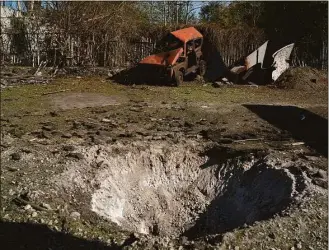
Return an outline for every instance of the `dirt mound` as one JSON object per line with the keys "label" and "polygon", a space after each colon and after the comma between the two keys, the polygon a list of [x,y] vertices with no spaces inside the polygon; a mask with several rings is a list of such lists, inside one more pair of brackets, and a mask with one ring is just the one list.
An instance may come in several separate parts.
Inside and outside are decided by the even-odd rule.
{"label": "dirt mound", "polygon": [[328,90],[328,81],[327,74],[323,71],[308,67],[297,67],[295,68],[291,68],[284,72],[277,80],[274,84],[279,88],[289,89],[306,90]]}

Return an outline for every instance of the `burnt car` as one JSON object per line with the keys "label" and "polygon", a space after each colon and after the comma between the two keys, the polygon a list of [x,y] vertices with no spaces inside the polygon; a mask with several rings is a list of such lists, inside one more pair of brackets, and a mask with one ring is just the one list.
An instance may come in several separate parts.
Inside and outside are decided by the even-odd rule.
{"label": "burnt car", "polygon": [[192,73],[197,73],[202,76],[205,74],[206,68],[206,62],[204,61],[201,49],[203,42],[203,37],[201,33],[193,27],[189,27],[171,32],[159,43],[156,53],[145,58],[139,62],[139,68],[143,73],[143,77],[147,77],[148,80],[157,81],[163,80],[167,83],[172,83],[177,86],[181,84],[185,76]]}

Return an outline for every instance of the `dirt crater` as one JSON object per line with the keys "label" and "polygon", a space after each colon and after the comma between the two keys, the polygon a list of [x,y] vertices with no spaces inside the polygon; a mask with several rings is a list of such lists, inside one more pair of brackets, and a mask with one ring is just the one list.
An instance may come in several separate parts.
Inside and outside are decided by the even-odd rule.
{"label": "dirt crater", "polygon": [[170,144],[166,142],[151,143],[147,145],[142,142],[136,142],[129,145],[96,146],[79,149],[86,157],[79,167],[76,163],[56,178],[57,186],[69,190],[79,190],[90,195],[90,209],[100,216],[115,223],[126,230],[139,233],[173,237],[184,235],[190,238],[225,232],[246,224],[251,224],[256,221],[267,219],[285,209],[292,202],[303,196],[307,187],[307,177],[292,164],[276,162],[267,157],[259,159],[251,155],[247,158],[237,157],[223,161],[217,158],[213,151],[211,157],[204,154],[205,148],[192,141],[184,144]]}

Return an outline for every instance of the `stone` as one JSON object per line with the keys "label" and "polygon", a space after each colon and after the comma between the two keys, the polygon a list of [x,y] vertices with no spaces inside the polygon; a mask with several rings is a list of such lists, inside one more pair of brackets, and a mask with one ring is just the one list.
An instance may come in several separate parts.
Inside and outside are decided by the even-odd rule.
{"label": "stone", "polygon": [[215,82],[211,85],[215,88],[218,88],[224,85],[220,82]]}
{"label": "stone", "polygon": [[317,171],[314,176],[317,177],[324,179],[327,178],[327,174],[326,171],[320,169],[320,170]]}
{"label": "stone", "polygon": [[36,211],[32,212],[31,216],[34,218],[38,216],[36,215],[38,215]]}
{"label": "stone", "polygon": [[58,112],[54,111],[50,111],[52,112],[49,112],[50,116],[54,117],[59,116]]}
{"label": "stone", "polygon": [[46,203],[42,203],[41,206],[42,207],[47,209],[48,210],[52,210],[51,206],[50,205]]}
{"label": "stone", "polygon": [[28,210],[32,209],[31,205],[30,204],[26,204],[28,205],[24,206],[24,210]]}
{"label": "stone", "polygon": [[70,157],[80,160],[84,158],[83,154],[79,153],[70,153],[66,156],[69,157]]}
{"label": "stone", "polygon": [[41,134],[42,139],[43,138],[49,139],[53,136],[47,131],[44,131],[44,129]]}
{"label": "stone", "polygon": [[296,245],[297,249],[302,249],[302,245],[301,242],[298,242]]}
{"label": "stone", "polygon": [[112,121],[109,119],[103,118],[101,121],[103,122],[110,123]]}
{"label": "stone", "polygon": [[80,219],[80,215],[81,216],[79,212],[75,211],[71,213],[70,216],[72,219],[76,220]]}
{"label": "stone", "polygon": [[54,129],[53,126],[49,125],[46,125],[42,127],[42,129],[48,131],[52,131]]}
{"label": "stone", "polygon": [[11,157],[12,159],[17,161],[21,159],[21,155],[19,153],[15,152],[16,153],[11,154]]}
{"label": "stone", "polygon": [[275,239],[275,235],[272,231],[268,236],[272,239]]}
{"label": "stone", "polygon": [[64,145],[63,148],[64,151],[74,151],[75,149],[76,148],[72,145]]}
{"label": "stone", "polygon": [[64,138],[70,138],[73,136],[69,133],[63,133],[62,136]]}

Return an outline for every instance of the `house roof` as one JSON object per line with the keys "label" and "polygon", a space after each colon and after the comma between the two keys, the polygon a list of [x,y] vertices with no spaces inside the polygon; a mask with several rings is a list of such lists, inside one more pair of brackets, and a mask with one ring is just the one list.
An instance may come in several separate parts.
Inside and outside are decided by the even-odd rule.
{"label": "house roof", "polygon": [[201,33],[193,27],[188,27],[190,28],[186,28],[178,30],[171,32],[172,36],[173,35],[180,40],[185,43],[186,42],[190,40],[198,38],[202,38],[203,37]]}

